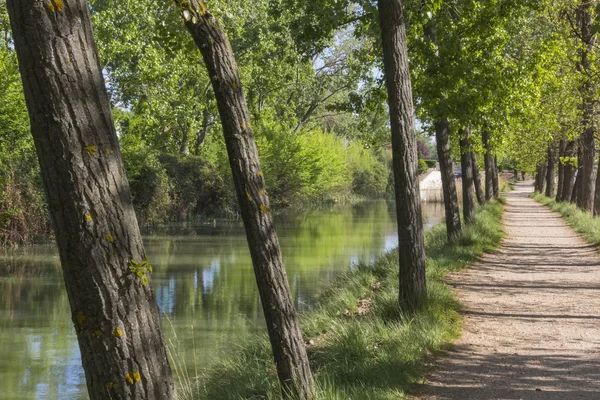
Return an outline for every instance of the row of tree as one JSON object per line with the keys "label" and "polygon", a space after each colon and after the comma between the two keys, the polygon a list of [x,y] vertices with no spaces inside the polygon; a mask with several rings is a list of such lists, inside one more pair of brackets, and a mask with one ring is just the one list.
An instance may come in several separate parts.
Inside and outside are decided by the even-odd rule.
{"label": "row of tree", "polygon": [[[282,391],[289,398],[314,399],[316,392],[284,268],[256,143],[256,123],[268,112],[292,121],[297,135],[323,104],[348,88],[347,80],[354,73],[355,91],[346,90],[346,100],[334,105],[371,117],[356,122],[368,133],[391,130],[399,240],[399,305],[410,313],[426,302],[427,292],[419,184],[415,115],[435,137],[441,169],[449,241],[460,235],[461,223],[452,159],[461,157],[464,224],[474,222],[475,197],[481,204],[498,194],[498,157],[511,161],[517,169],[532,171],[548,153],[548,141],[557,131],[564,135],[564,155],[579,140],[580,146],[577,199],[585,209],[591,203],[594,166],[594,17],[588,0],[513,2],[502,0],[470,0],[405,2],[401,0],[300,2],[293,0],[232,5],[245,13],[235,16],[225,3],[216,2],[215,12],[202,0],[175,0],[173,9],[140,0],[116,3],[98,0],[89,5],[85,0],[6,0],[13,35],[8,39],[16,50],[31,127],[52,219],[91,399],[168,399],[174,397],[174,386],[151,283],[152,268],[146,257],[130,195],[103,69],[110,73],[114,104],[141,109],[136,124],[173,119],[152,137],[189,153],[192,136],[201,148],[211,119],[211,107],[217,110],[238,202],[244,224]],[[268,52],[248,61],[254,67],[248,72],[234,58],[234,50],[219,18],[257,41],[240,41],[237,54],[245,54],[253,44],[274,37]],[[111,48],[110,60],[120,64],[101,66],[96,49],[90,9],[101,32],[126,31],[124,42],[111,42],[109,33],[99,44]],[[278,70],[274,48],[287,46],[285,31],[303,55],[295,70]],[[358,60],[352,66],[344,60],[341,73],[334,51],[343,32],[361,44],[350,53]],[[147,35],[162,46],[135,45],[138,35],[130,26],[132,18],[146,19]],[[307,97],[303,70],[322,71],[329,79],[314,81]],[[202,58],[181,39],[181,18]],[[244,73],[257,73],[257,86],[243,92]],[[270,20],[265,24],[246,24],[264,11]],[[276,88],[297,82],[286,100]],[[485,186],[479,178],[479,160],[484,158]],[[207,71],[204,79],[186,71],[196,71],[203,64]],[[561,194],[565,194],[565,164],[561,155],[563,171]],[[163,82],[172,76],[178,79],[170,88]],[[373,68],[384,72],[378,83]],[[180,94],[188,97],[156,102]],[[166,42],[174,52],[164,53]],[[580,56],[573,66],[573,54]]]}

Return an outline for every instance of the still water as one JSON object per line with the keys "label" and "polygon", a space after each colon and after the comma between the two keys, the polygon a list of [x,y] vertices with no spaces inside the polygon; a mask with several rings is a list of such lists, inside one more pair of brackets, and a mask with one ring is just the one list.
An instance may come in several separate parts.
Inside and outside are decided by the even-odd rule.
{"label": "still water", "polygon": [[[161,311],[165,333],[175,352],[193,370],[193,364],[204,367],[246,333],[263,329],[263,320],[245,236],[240,222],[215,221],[211,224],[194,226],[171,226],[160,231],[147,233],[144,238],[149,259],[154,268],[153,279],[157,300]],[[67,297],[63,285],[58,257],[53,243],[0,252],[0,400],[46,399],[51,400],[86,399],[85,378],[81,367],[79,351],[71,321]],[[311,308],[315,294],[321,286],[360,262],[369,262],[397,245],[394,205],[383,201],[373,201],[354,205],[336,205],[324,210],[278,216],[276,223],[292,293],[299,309]],[[431,226],[443,217],[443,206],[439,204],[424,204],[423,217],[426,226]]]}

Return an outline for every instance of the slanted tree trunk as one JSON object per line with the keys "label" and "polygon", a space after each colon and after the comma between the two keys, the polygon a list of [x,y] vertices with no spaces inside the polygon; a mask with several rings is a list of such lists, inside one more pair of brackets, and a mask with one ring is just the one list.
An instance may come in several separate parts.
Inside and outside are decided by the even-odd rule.
{"label": "slanted tree trunk", "polygon": [[173,399],[174,386],[157,307],[150,279],[151,267],[145,260],[145,252],[131,200],[109,102],[91,28],[88,2],[84,0],[8,0],[7,4],[30,118],[32,135],[35,143],[54,229],[74,324],[77,336],[90,399],[95,400],[118,399]]}
{"label": "slanted tree trunk", "polygon": [[563,197],[564,175],[564,165],[561,161],[561,158],[565,156],[566,146],[567,140],[561,139],[559,143],[558,158],[557,157],[558,171],[558,178],[556,198],[556,202],[561,202]]}
{"label": "slanted tree trunk", "polygon": [[492,199],[494,194],[493,189],[493,161],[491,149],[490,138],[490,131],[484,130],[482,134],[482,140],[484,148],[484,158],[485,180],[485,198],[488,202]]}
{"label": "slanted tree trunk", "polygon": [[[451,154],[449,135],[449,120],[445,117],[441,117],[435,122],[436,142],[440,168],[445,209],[446,224],[448,239],[452,240],[461,233],[461,226],[459,206]],[[425,36],[437,47],[437,33],[434,19],[433,18],[423,27]],[[440,103],[443,105],[446,101],[443,94],[439,92]],[[439,55],[437,51],[435,57]]]}
{"label": "slanted tree trunk", "polygon": [[492,168],[492,174],[493,190],[494,198],[498,198],[499,196],[499,177],[498,175],[499,173],[497,165],[497,157],[495,156],[493,157]]}
{"label": "slanted tree trunk", "polygon": [[548,158],[546,175],[545,180],[546,178],[546,186],[545,195],[550,198],[554,197],[555,185],[555,163],[556,159],[555,148],[554,144],[550,144],[548,148]]}
{"label": "slanted tree trunk", "polygon": [[409,68],[402,0],[379,0],[378,5],[383,48],[384,66],[391,122],[393,158],[393,166],[395,181],[395,191],[398,225],[400,264],[400,287],[399,300],[402,307],[413,311],[422,303],[426,296],[425,254],[418,174],[418,160],[411,81]]}
{"label": "slanted tree trunk", "polygon": [[214,15],[209,12],[204,2],[197,0],[174,0],[182,14],[187,28],[201,52],[211,81],[216,98],[235,186],[258,287],[282,392],[285,397],[299,399],[315,399],[315,387],[291,294],[274,225],[249,115],[236,63],[230,43]]}
{"label": "slanted tree trunk", "polygon": [[461,160],[462,176],[463,200],[463,215],[465,223],[470,224],[474,222],[475,218],[475,202],[474,193],[473,170],[469,133],[468,129],[462,129],[460,133]]}
{"label": "slanted tree trunk", "polygon": [[595,155],[594,102],[594,88],[593,84],[590,80],[593,73],[591,72],[592,64],[592,58],[589,54],[593,53],[593,48],[595,44],[595,34],[593,28],[593,20],[591,8],[592,2],[588,0],[580,0],[580,4],[577,11],[577,19],[581,29],[580,64],[579,66],[584,78],[584,82],[581,88],[581,92],[583,101],[583,132],[581,138],[581,147],[582,151],[581,162],[582,167],[578,173],[580,184],[577,201],[578,208],[588,211],[593,212],[594,206],[595,167],[594,163]]}
{"label": "slanted tree trunk", "polygon": [[477,200],[480,205],[485,205],[486,201],[482,186],[481,178],[479,170],[479,166],[477,161],[477,157],[474,151],[471,151],[473,176],[474,181]]}

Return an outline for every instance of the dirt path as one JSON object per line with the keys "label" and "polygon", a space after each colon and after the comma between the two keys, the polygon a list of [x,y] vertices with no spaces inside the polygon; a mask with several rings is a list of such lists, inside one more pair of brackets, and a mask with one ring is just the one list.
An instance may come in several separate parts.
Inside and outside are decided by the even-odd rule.
{"label": "dirt path", "polygon": [[412,399],[478,399],[547,399],[556,400],[585,399],[600,399],[600,256],[597,249],[586,242],[567,226],[561,217],[528,197],[533,188],[531,184],[521,183],[516,186],[516,190],[506,195],[508,201],[503,219],[507,236],[498,252],[487,256],[467,271],[449,277],[449,282],[456,288],[463,303],[466,320],[463,336],[457,343],[455,349],[440,361],[438,369],[427,378],[427,383],[418,386]]}

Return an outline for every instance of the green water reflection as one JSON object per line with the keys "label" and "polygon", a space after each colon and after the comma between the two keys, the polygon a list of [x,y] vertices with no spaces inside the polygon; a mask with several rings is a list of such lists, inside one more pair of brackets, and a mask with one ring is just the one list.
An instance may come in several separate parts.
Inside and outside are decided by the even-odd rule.
{"label": "green water reflection", "polygon": [[[154,269],[153,276],[157,300],[163,315],[163,324],[167,336],[190,369],[194,363],[204,367],[245,333],[263,329],[262,313],[242,226],[239,222],[216,222],[208,225],[194,226],[174,226],[145,235],[145,244]],[[84,376],[80,363],[78,347],[70,319],[68,300],[63,286],[60,267],[54,244],[0,252],[0,400],[55,399],[86,399]],[[397,245],[394,207],[384,201],[374,201],[352,206],[340,204],[325,210],[278,217],[276,223],[292,292],[299,309],[311,308],[314,295],[319,287],[360,261],[368,262]],[[427,226],[437,222],[444,212],[440,205],[424,205],[424,220]]]}

